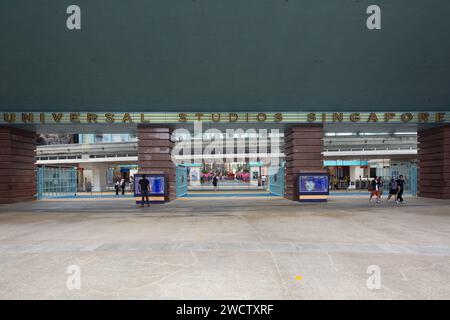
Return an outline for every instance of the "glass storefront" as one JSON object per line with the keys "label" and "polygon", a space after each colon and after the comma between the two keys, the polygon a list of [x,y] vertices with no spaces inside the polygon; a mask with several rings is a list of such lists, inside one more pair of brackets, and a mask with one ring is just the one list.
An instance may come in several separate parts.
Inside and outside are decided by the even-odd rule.
{"label": "glass storefront", "polygon": [[137,141],[137,138],[135,134],[79,134],[79,143],[82,144],[102,143],[121,142],[126,142]]}

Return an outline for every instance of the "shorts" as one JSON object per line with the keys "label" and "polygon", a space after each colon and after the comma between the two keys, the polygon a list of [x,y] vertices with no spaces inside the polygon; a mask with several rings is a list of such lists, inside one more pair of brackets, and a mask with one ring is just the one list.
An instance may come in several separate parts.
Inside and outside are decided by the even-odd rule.
{"label": "shorts", "polygon": [[398,192],[398,190],[396,189],[391,189],[389,192],[390,195],[396,195]]}

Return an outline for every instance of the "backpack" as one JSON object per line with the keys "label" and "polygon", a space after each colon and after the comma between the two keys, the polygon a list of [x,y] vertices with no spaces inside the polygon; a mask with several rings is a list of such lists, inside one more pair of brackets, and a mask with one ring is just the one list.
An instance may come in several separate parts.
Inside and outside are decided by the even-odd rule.
{"label": "backpack", "polygon": [[397,181],[395,179],[391,179],[390,183],[389,184],[391,190],[396,190],[398,186],[397,185]]}

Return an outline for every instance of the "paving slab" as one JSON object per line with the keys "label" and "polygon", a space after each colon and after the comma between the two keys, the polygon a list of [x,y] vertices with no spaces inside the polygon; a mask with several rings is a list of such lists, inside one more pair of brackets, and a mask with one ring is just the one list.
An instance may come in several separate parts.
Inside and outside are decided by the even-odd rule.
{"label": "paving slab", "polygon": [[[301,204],[277,197],[251,198],[235,198],[184,200],[142,208],[135,206],[132,200],[114,201],[90,201],[76,200],[42,201],[0,206],[0,298],[5,299],[450,299],[450,201],[412,198],[404,205],[370,203],[363,197],[337,197],[324,204]],[[71,265],[80,270],[80,289],[68,289],[67,282],[72,274],[67,272]]]}

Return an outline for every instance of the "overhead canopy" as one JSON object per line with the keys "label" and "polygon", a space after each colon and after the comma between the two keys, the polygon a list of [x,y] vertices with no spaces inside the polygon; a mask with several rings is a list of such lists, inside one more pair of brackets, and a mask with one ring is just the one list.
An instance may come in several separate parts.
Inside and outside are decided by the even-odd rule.
{"label": "overhead canopy", "polygon": [[382,11],[382,30],[367,30],[367,7],[375,1],[329,0],[134,0],[78,0],[74,2],[81,7],[81,31],[69,31],[66,27],[67,7],[71,2],[56,0],[34,1],[32,0],[0,1],[0,111],[177,111],[374,111],[413,111],[417,110],[450,111],[450,0],[376,0]]}

